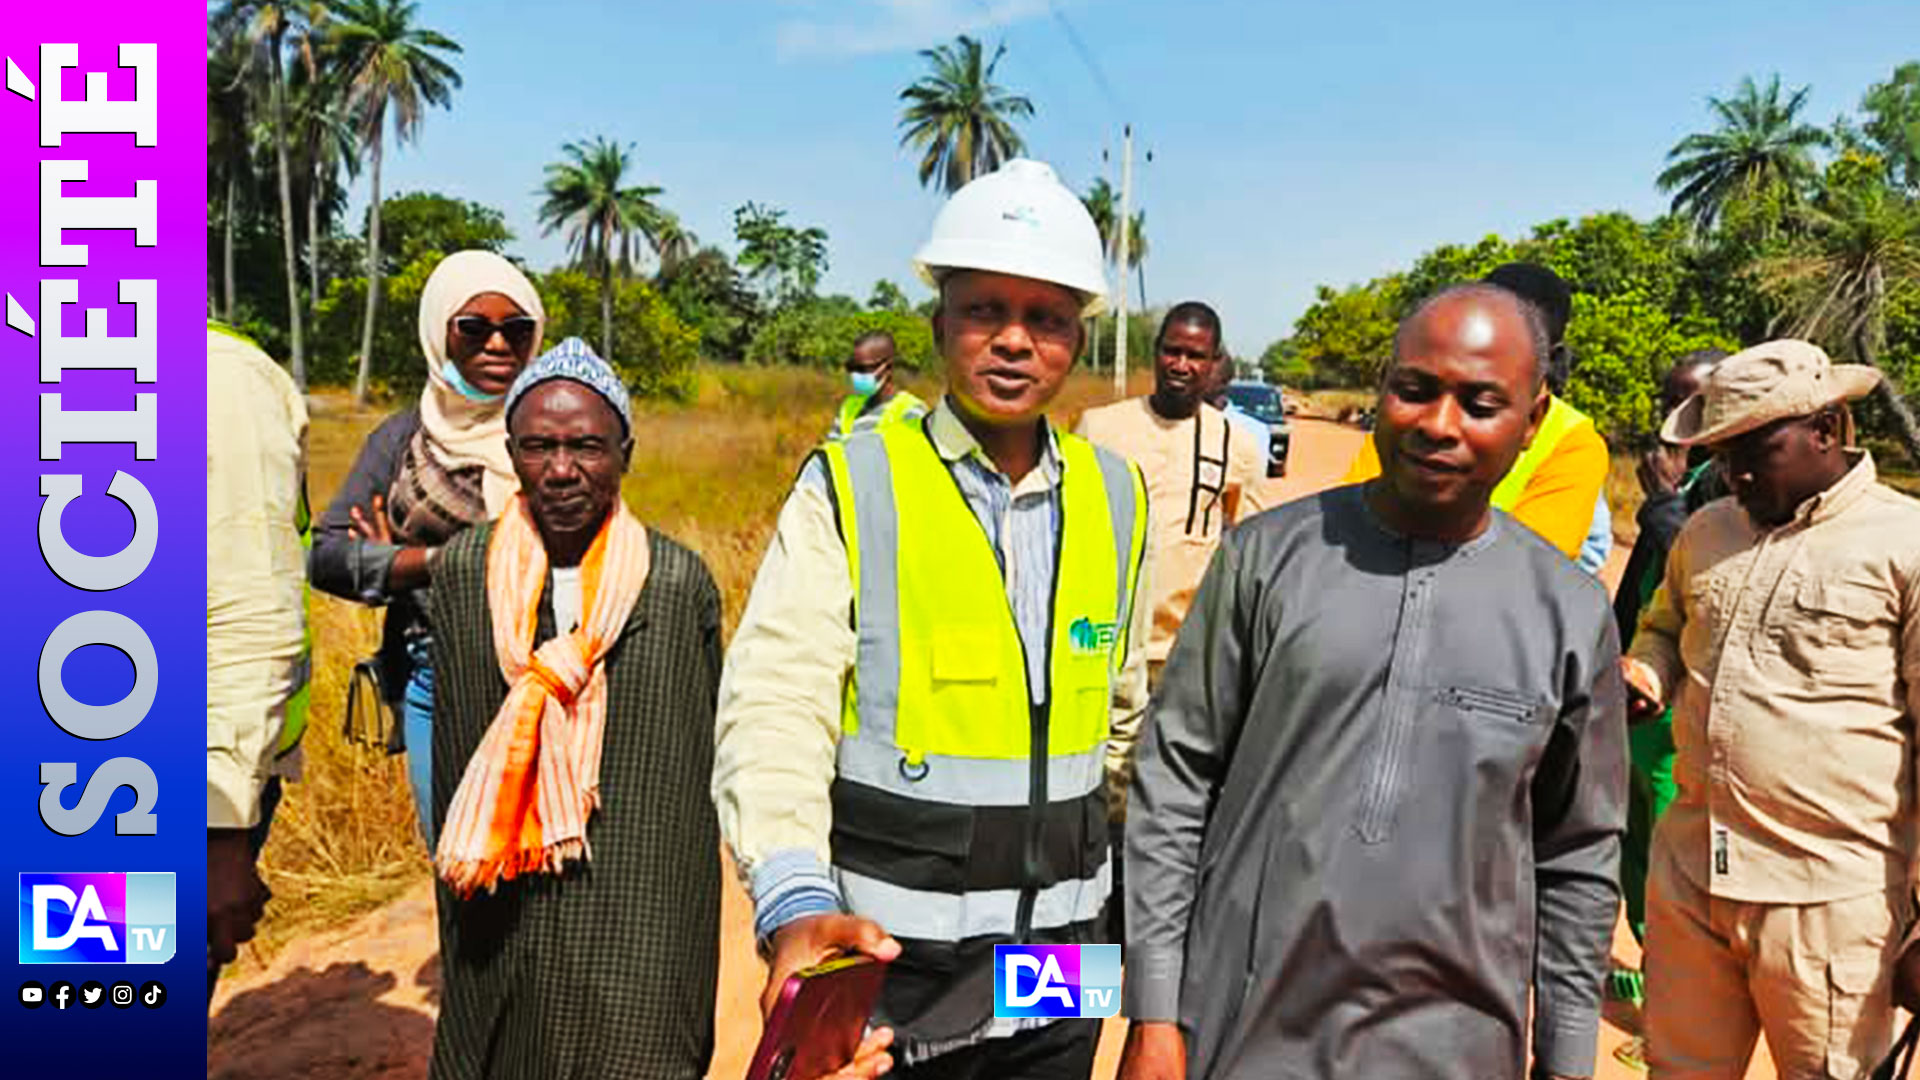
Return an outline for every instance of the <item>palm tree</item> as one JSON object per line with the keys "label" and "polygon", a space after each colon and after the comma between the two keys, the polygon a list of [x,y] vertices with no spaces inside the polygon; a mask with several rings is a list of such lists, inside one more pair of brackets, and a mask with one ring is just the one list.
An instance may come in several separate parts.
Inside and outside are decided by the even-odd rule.
{"label": "palm tree", "polygon": [[1110,184],[1103,176],[1095,179],[1086,194],[1081,198],[1095,225],[1106,257],[1111,261],[1116,250],[1116,235],[1114,231],[1114,223],[1117,217],[1117,195]]}
{"label": "palm tree", "polygon": [[[1087,193],[1080,197],[1096,227],[1105,260],[1110,265],[1115,258],[1117,249],[1114,223],[1117,217],[1117,196],[1110,184],[1103,176],[1094,180]],[[1100,333],[1100,318],[1086,320],[1090,325],[1091,347],[1089,355],[1097,359],[1099,355]]]}
{"label": "palm tree", "polygon": [[219,316],[230,323],[235,317],[234,239],[241,183],[251,176],[252,154],[253,101],[242,79],[245,65],[244,45],[236,39],[210,39],[208,62],[208,192],[219,193],[221,207],[218,218],[222,232],[221,280]]}
{"label": "palm tree", "polygon": [[900,93],[899,98],[909,103],[903,111],[899,126],[906,129],[900,144],[923,150],[917,178],[924,187],[938,178],[943,190],[950,193],[1024,152],[1024,141],[1013,126],[1014,118],[1031,118],[1035,110],[1027,97],[1011,94],[993,82],[994,71],[1007,50],[1002,43],[989,61],[984,63],[981,42],[962,34],[953,43],[919,52],[933,70]]}
{"label": "palm tree", "polygon": [[625,184],[632,150],[598,136],[590,142],[568,142],[562,148],[567,160],[547,165],[542,193],[546,197],[538,214],[545,235],[565,228],[570,254],[580,268],[601,275],[602,355],[612,362],[613,275],[616,265],[624,276],[633,270],[638,238],[645,240],[664,261],[663,250],[672,250],[686,234],[675,218],[651,201],[664,191],[658,186]]}
{"label": "palm tree", "polygon": [[1687,135],[1667,155],[1668,166],[1656,179],[1662,192],[1674,192],[1671,208],[1676,215],[1685,215],[1701,233],[1710,229],[1731,200],[1764,188],[1777,187],[1794,196],[1812,185],[1817,177],[1811,151],[1828,143],[1828,132],[1797,120],[1810,89],[1802,86],[1784,96],[1777,73],[1762,90],[1750,76],[1743,78],[1735,96],[1726,100],[1711,96],[1708,103],[1718,119],[1717,131]]}
{"label": "palm tree", "polygon": [[365,401],[381,283],[380,240],[380,180],[387,118],[391,113],[395,138],[402,146],[416,137],[426,106],[448,106],[453,90],[461,86],[461,76],[441,54],[462,52],[461,47],[447,36],[416,25],[417,4],[403,0],[339,0],[331,44],[347,87],[348,103],[369,156],[371,190],[368,213],[367,292],[361,351],[355,385],[355,400]]}
{"label": "palm tree", "polygon": [[294,224],[287,139],[284,52],[291,43],[306,57],[311,57],[311,28],[325,17],[324,5],[313,1],[226,0],[212,21],[222,36],[242,42],[248,53],[245,71],[258,59],[265,59],[271,136],[276,156],[282,239],[288,305],[291,371],[297,385],[304,390],[307,383],[298,275],[296,267]]}
{"label": "palm tree", "polygon": [[[1794,252],[1761,260],[1755,268],[1762,285],[1771,293],[1786,300],[1782,321],[1791,320],[1789,335],[1827,341],[1856,360],[1876,367],[1885,342],[1885,315],[1889,294],[1920,288],[1920,205],[1888,189],[1877,179],[1832,185],[1817,205],[1802,209],[1807,235]],[[1920,426],[1890,372],[1884,372],[1877,394],[1894,418],[1898,435],[1913,463],[1920,464]]]}
{"label": "palm tree", "polygon": [[342,173],[349,182],[359,174],[359,137],[348,111],[348,85],[333,64],[297,68],[290,105],[296,152],[295,172],[301,177],[306,211],[306,225],[309,305],[316,305],[324,292],[321,276],[321,239],[330,234],[333,221],[344,208],[347,190]]}

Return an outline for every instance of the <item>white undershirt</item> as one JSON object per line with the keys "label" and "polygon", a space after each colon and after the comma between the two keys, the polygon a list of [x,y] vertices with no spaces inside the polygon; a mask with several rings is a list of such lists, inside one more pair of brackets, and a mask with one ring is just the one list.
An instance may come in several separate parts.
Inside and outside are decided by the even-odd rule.
{"label": "white undershirt", "polygon": [[581,571],[578,566],[552,568],[553,583],[552,600],[557,634],[568,634],[579,626],[583,600]]}

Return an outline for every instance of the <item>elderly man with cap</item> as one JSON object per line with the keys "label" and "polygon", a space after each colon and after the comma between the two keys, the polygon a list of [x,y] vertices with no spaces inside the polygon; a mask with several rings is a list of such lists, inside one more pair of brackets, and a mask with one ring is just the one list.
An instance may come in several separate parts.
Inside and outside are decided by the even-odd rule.
{"label": "elderly man with cap", "polygon": [[701,1078],[710,1062],[718,958],[719,836],[706,789],[712,758],[710,731],[720,666],[720,598],[700,557],[638,522],[619,494],[633,446],[629,398],[617,375],[577,339],[568,339],[521,371],[503,405],[509,451],[521,487],[498,520],[470,528],[442,547],[430,600],[436,681],[433,755],[442,993],[431,1071],[435,1080],[489,1077]]}
{"label": "elderly man with cap", "polygon": [[1662,435],[1672,443],[1711,447],[1733,494],[1694,513],[1673,544],[1664,577],[1623,664],[1641,719],[1672,705],[1678,794],[1656,828],[1648,893],[1647,1011],[1649,1070],[1659,1080],[1742,1077],[1761,1033],[1783,1077],[1865,1077],[1890,1045],[1895,992],[1911,994],[1915,980],[1894,975],[1912,925],[1916,865],[1915,720],[1920,714],[1920,504],[1878,483],[1871,455],[1854,447],[1848,401],[1872,390],[1880,375],[1869,366],[1835,365],[1811,343],[1784,339],[1749,348],[1720,362],[1697,393],[1667,418]]}
{"label": "elderly man with cap", "polygon": [[[1604,503],[1604,485],[1611,466],[1607,445],[1591,420],[1564,399],[1573,361],[1563,339],[1571,316],[1571,291],[1564,281],[1547,268],[1532,263],[1508,263],[1489,273],[1484,281],[1515,294],[1534,306],[1544,322],[1551,351],[1546,375],[1550,408],[1522,454],[1492,494],[1492,506],[1506,511],[1591,573],[1596,573],[1611,549],[1610,515]],[[1382,473],[1373,440],[1366,440],[1346,477],[1346,483],[1360,483]]]}
{"label": "elderly man with cap", "polygon": [[755,902],[757,935],[769,963],[767,1004],[789,974],[841,948],[892,959],[874,1021],[897,1032],[902,1075],[920,1078],[1087,1078],[1100,1034],[1097,1020],[994,1016],[995,945],[1101,942],[1099,917],[1110,890],[1106,772],[1125,758],[1129,733],[1120,725],[1144,703],[1146,489],[1137,468],[1045,420],[1083,343],[1083,321],[1104,296],[1101,242],[1086,209],[1045,164],[1019,158],[953,194],[914,261],[940,295],[932,333],[946,366],[948,393],[921,423],[886,425],[825,446],[807,463],[785,505],[729,653],[721,693],[713,790],[723,831]]}

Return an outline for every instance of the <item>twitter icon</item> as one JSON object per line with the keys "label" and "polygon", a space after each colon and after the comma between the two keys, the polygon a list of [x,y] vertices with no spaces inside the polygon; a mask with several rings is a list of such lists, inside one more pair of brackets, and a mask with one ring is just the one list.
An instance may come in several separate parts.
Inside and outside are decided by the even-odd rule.
{"label": "twitter icon", "polygon": [[89,1009],[97,1009],[105,1002],[105,987],[97,981],[90,980],[82,984],[80,991],[80,1000],[82,1005]]}

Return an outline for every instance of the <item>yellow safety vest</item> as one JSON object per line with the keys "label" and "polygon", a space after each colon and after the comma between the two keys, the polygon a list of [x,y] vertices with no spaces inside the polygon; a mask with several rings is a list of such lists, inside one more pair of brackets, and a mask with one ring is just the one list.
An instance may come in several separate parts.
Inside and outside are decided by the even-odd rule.
{"label": "yellow safety vest", "polygon": [[992,943],[1091,941],[1110,890],[1104,764],[1112,687],[1123,659],[1146,535],[1146,493],[1137,467],[1075,436],[1060,433],[1059,529],[1043,696],[1031,692],[1026,655],[989,536],[921,424],[889,424],[822,447],[855,595],[856,665],[845,687],[833,800],[832,869],[850,911],[878,921],[908,949],[887,985],[877,1012],[907,1038],[941,1041],[977,1029],[991,1013]]}
{"label": "yellow safety vest", "polygon": [[1549,409],[1531,443],[1491,495],[1491,504],[1496,508],[1510,512],[1517,506],[1531,478],[1550,457],[1562,439],[1583,424],[1591,424],[1591,419],[1557,396],[1551,396]]}
{"label": "yellow safety vest", "polygon": [[857,431],[868,430],[887,425],[918,419],[928,411],[925,403],[910,392],[900,388],[875,414],[864,414],[871,396],[851,395],[842,403],[829,438],[835,440],[843,439]]}

